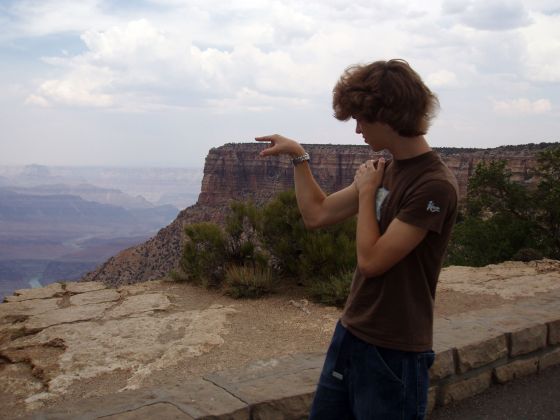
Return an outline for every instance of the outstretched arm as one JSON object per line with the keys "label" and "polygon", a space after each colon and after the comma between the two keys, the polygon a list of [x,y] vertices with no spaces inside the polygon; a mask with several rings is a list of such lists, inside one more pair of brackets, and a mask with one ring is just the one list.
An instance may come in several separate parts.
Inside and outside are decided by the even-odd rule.
{"label": "outstretched arm", "polygon": [[[358,194],[354,184],[328,196],[322,190],[313,177],[308,162],[304,162],[294,166],[294,173],[295,189],[298,206],[305,224],[309,228],[316,228],[337,223],[357,213],[358,209]],[[270,146],[261,152],[260,156],[288,155],[293,158],[303,155],[305,151],[301,145],[295,141],[279,135],[256,137],[256,141],[270,142]]]}

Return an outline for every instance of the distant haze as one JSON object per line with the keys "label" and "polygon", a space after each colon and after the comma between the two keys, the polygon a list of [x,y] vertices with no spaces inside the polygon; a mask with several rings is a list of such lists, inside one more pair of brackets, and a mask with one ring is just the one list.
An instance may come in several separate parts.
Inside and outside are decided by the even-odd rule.
{"label": "distant haze", "polygon": [[[148,200],[147,205],[172,205],[178,209],[182,209],[196,202],[200,189],[204,168],[157,168],[91,167],[59,166],[54,167],[34,164],[23,166],[0,166],[0,187],[4,186],[28,188],[20,191],[31,194],[74,194],[93,201],[128,206],[123,203],[114,201],[110,203],[102,198],[100,194],[108,195],[113,201],[117,192],[110,193],[112,188],[130,195],[129,200],[133,200],[137,203],[135,207],[146,207],[141,204],[142,200]],[[103,191],[96,191],[94,187],[102,187],[109,190]],[[41,190],[31,187],[41,187]],[[129,202],[128,207],[133,204]]]}
{"label": "distant haze", "polygon": [[406,58],[439,96],[442,107],[428,138],[433,146],[482,147],[558,140],[560,121],[560,7],[557,0],[330,0],[235,0],[228,2],[212,0],[146,0],[131,2],[112,0],[2,0],[0,7],[0,127],[0,165],[39,164],[65,166],[202,167],[209,149],[229,142],[251,141],[255,136],[278,132],[308,143],[361,144],[352,124],[335,121],[330,105],[332,88],[345,68],[351,64],[391,58]]}
{"label": "distant haze", "polygon": [[203,168],[147,168],[91,167],[27,165],[23,166],[0,166],[0,297],[10,294],[16,289],[44,285],[57,280],[77,279],[120,251],[145,241],[176,218],[179,211],[195,203],[199,194]]}

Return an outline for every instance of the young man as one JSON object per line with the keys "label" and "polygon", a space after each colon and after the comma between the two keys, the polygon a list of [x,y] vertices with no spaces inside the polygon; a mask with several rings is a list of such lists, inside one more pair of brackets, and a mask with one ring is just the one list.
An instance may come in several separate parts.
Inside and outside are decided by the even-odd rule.
{"label": "young man", "polygon": [[315,228],[336,223],[357,214],[357,266],[348,299],[329,348],[311,411],[311,419],[422,419],[427,411],[428,371],[434,360],[432,346],[433,307],[438,276],[457,210],[457,184],[453,175],[423,138],[438,105],[437,99],[407,63],[401,60],[391,60],[351,67],[341,76],[333,91],[333,106],[336,119],[347,120],[351,117],[356,120],[356,131],[374,151],[388,150],[394,159],[386,163],[382,157],[377,162],[368,161],[360,166],[351,185],[327,197],[314,180],[308,164],[309,156],[298,142],[278,135],[260,137],[255,140],[270,142],[270,146],[261,152],[262,156],[286,154],[293,158],[297,202],[306,226]]}

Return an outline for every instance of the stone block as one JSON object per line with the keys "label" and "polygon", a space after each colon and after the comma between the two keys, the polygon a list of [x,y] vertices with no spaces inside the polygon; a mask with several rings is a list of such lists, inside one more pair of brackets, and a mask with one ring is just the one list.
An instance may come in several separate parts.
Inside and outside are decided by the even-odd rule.
{"label": "stone block", "polygon": [[482,341],[496,336],[496,332],[484,325],[484,320],[477,316],[472,314],[461,314],[461,316],[451,317],[448,319],[436,319],[434,322],[434,348],[449,348],[461,346],[476,342]]}
{"label": "stone block", "polygon": [[172,386],[166,386],[162,391],[162,400],[171,403],[195,419],[202,419],[211,418],[215,420],[249,420],[250,416],[249,407],[246,403],[237,398],[221,388],[206,380],[196,378],[191,378],[187,381],[178,383]]}
{"label": "stone block", "polygon": [[545,347],[547,340],[547,326],[544,324],[537,324],[530,327],[515,331],[511,333],[511,343],[510,356],[513,357],[520,355],[529,353]]}
{"label": "stone block", "polygon": [[324,360],[324,354],[303,355],[291,356],[257,362],[242,369],[237,369],[208,375],[204,378],[214,383],[253,407],[252,418],[267,419],[294,419],[305,418],[308,414]]}
{"label": "stone block", "polygon": [[494,378],[497,383],[503,384],[517,378],[530,375],[536,373],[538,368],[538,363],[539,359],[537,357],[525,360],[517,360],[502,366],[494,368]]}
{"label": "stone block", "polygon": [[108,416],[102,418],[105,420],[130,420],[147,419],[170,420],[194,420],[193,418],[172,405],[167,403],[159,403],[142,407],[121,413],[115,414]]}
{"label": "stone block", "polygon": [[251,412],[251,419],[256,420],[306,420],[308,417],[313,398],[314,393],[307,393],[301,395],[272,401],[268,401],[254,405]]}
{"label": "stone block", "polygon": [[204,419],[223,420],[250,420],[249,406],[220,388],[207,381],[197,378],[189,378],[188,381],[169,385],[161,388],[129,391],[83,400],[40,412],[42,420],[63,420],[107,418],[116,420],[149,419],[163,419],[200,420]]}
{"label": "stone block", "polygon": [[486,390],[490,386],[492,377],[492,371],[488,370],[480,373],[472,378],[459,380],[455,382],[443,386],[441,392],[441,403],[444,405],[462,400],[469,397],[476,395]]}
{"label": "stone block", "polygon": [[455,367],[453,355],[453,349],[447,349],[436,353],[435,361],[430,369],[430,380],[435,381],[442,379],[451,375],[455,373]]}
{"label": "stone block", "polygon": [[543,370],[553,366],[559,365],[560,363],[560,348],[559,348],[542,356],[539,361],[539,370]]}
{"label": "stone block", "polygon": [[547,323],[548,329],[548,343],[549,345],[553,345],[560,344],[560,319]]}
{"label": "stone block", "polygon": [[506,336],[502,334],[499,336],[483,341],[464,346],[457,349],[458,361],[458,368],[460,373],[464,373],[468,371],[491,363],[504,357],[507,357],[508,352]]}

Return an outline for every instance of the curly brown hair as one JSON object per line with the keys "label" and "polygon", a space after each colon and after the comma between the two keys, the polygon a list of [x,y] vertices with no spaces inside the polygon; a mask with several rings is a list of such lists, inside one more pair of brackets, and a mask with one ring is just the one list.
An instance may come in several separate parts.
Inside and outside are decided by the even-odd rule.
{"label": "curly brown hair", "polygon": [[361,119],[371,123],[376,122],[386,123],[401,136],[410,137],[426,134],[431,120],[435,115],[439,107],[439,102],[437,97],[423,82],[420,77],[405,60],[393,59],[388,61],[378,61],[365,65],[355,65],[347,68],[340,78],[333,90],[333,106],[335,118],[345,121],[352,117],[357,119]]}

